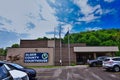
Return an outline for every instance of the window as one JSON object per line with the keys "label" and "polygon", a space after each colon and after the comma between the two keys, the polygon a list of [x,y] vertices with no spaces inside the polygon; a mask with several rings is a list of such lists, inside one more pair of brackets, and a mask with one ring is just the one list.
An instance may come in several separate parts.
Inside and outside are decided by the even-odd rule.
{"label": "window", "polygon": [[116,61],[120,61],[120,58],[113,58],[112,60]]}
{"label": "window", "polygon": [[6,65],[12,70],[16,69],[15,68],[9,64]]}
{"label": "window", "polygon": [[106,59],[103,61],[109,61],[111,59]]}

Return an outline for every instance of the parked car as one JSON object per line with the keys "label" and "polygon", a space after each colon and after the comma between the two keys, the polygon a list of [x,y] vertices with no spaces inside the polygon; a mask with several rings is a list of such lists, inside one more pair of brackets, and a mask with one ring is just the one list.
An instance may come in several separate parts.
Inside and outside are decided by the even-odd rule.
{"label": "parked car", "polygon": [[29,80],[29,78],[27,74],[28,73],[22,72],[24,71],[14,70],[13,68],[13,70],[10,68],[5,64],[2,65],[0,71],[1,69],[0,74],[0,80]]}
{"label": "parked car", "polygon": [[22,71],[27,73],[28,75],[30,80],[35,80],[36,78],[36,71],[33,69],[24,67],[18,64],[14,63],[5,62],[1,61],[0,64],[0,65],[5,64],[12,69],[14,69]]}
{"label": "parked car", "polygon": [[0,68],[0,80],[13,80],[13,78],[9,72],[3,64]]}
{"label": "parked car", "polygon": [[101,56],[96,59],[94,60],[88,60],[87,62],[90,67],[102,66],[103,61],[108,57],[106,56]]}
{"label": "parked car", "polygon": [[103,61],[103,68],[107,70],[114,70],[116,72],[120,71],[120,57],[109,57]]}
{"label": "parked car", "polygon": [[13,80],[29,80],[29,78],[27,74],[26,72],[25,74],[25,72],[13,69],[12,69],[5,64],[3,64],[9,72],[13,78]]}

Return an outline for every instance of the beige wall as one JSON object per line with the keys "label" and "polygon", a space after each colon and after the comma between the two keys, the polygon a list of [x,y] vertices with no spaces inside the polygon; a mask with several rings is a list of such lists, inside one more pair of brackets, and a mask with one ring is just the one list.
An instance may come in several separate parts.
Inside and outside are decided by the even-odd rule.
{"label": "beige wall", "polygon": [[46,46],[50,47],[54,47],[55,45],[55,41],[53,40],[48,40],[48,45]]}
{"label": "beige wall", "polygon": [[[9,48],[8,50],[6,59],[9,60],[9,56],[21,55],[20,56],[20,60],[19,60],[16,62],[25,66],[43,66],[50,65],[54,65],[54,63],[53,59],[54,61],[53,56],[54,58],[53,53],[53,48]],[[49,56],[48,58],[48,62],[46,63],[24,63],[24,53],[26,53],[27,52],[48,52]]]}

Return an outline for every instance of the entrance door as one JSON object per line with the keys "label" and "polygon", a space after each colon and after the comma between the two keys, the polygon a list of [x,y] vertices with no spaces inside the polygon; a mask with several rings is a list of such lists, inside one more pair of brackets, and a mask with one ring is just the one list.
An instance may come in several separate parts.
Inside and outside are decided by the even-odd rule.
{"label": "entrance door", "polygon": [[91,59],[93,56],[93,54],[89,53],[76,53],[76,60],[78,65],[81,64],[86,64],[88,59]]}
{"label": "entrance door", "polygon": [[76,55],[77,61],[78,66],[80,64],[85,64],[86,62],[86,56],[78,54]]}

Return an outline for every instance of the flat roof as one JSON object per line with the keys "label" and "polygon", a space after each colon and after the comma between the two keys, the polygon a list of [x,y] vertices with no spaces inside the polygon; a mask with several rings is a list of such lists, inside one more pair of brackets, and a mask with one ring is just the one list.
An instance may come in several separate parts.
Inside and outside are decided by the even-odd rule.
{"label": "flat roof", "polygon": [[94,46],[96,47],[92,46],[94,47],[74,47],[74,52],[115,52],[119,51],[118,47],[116,46]]}

